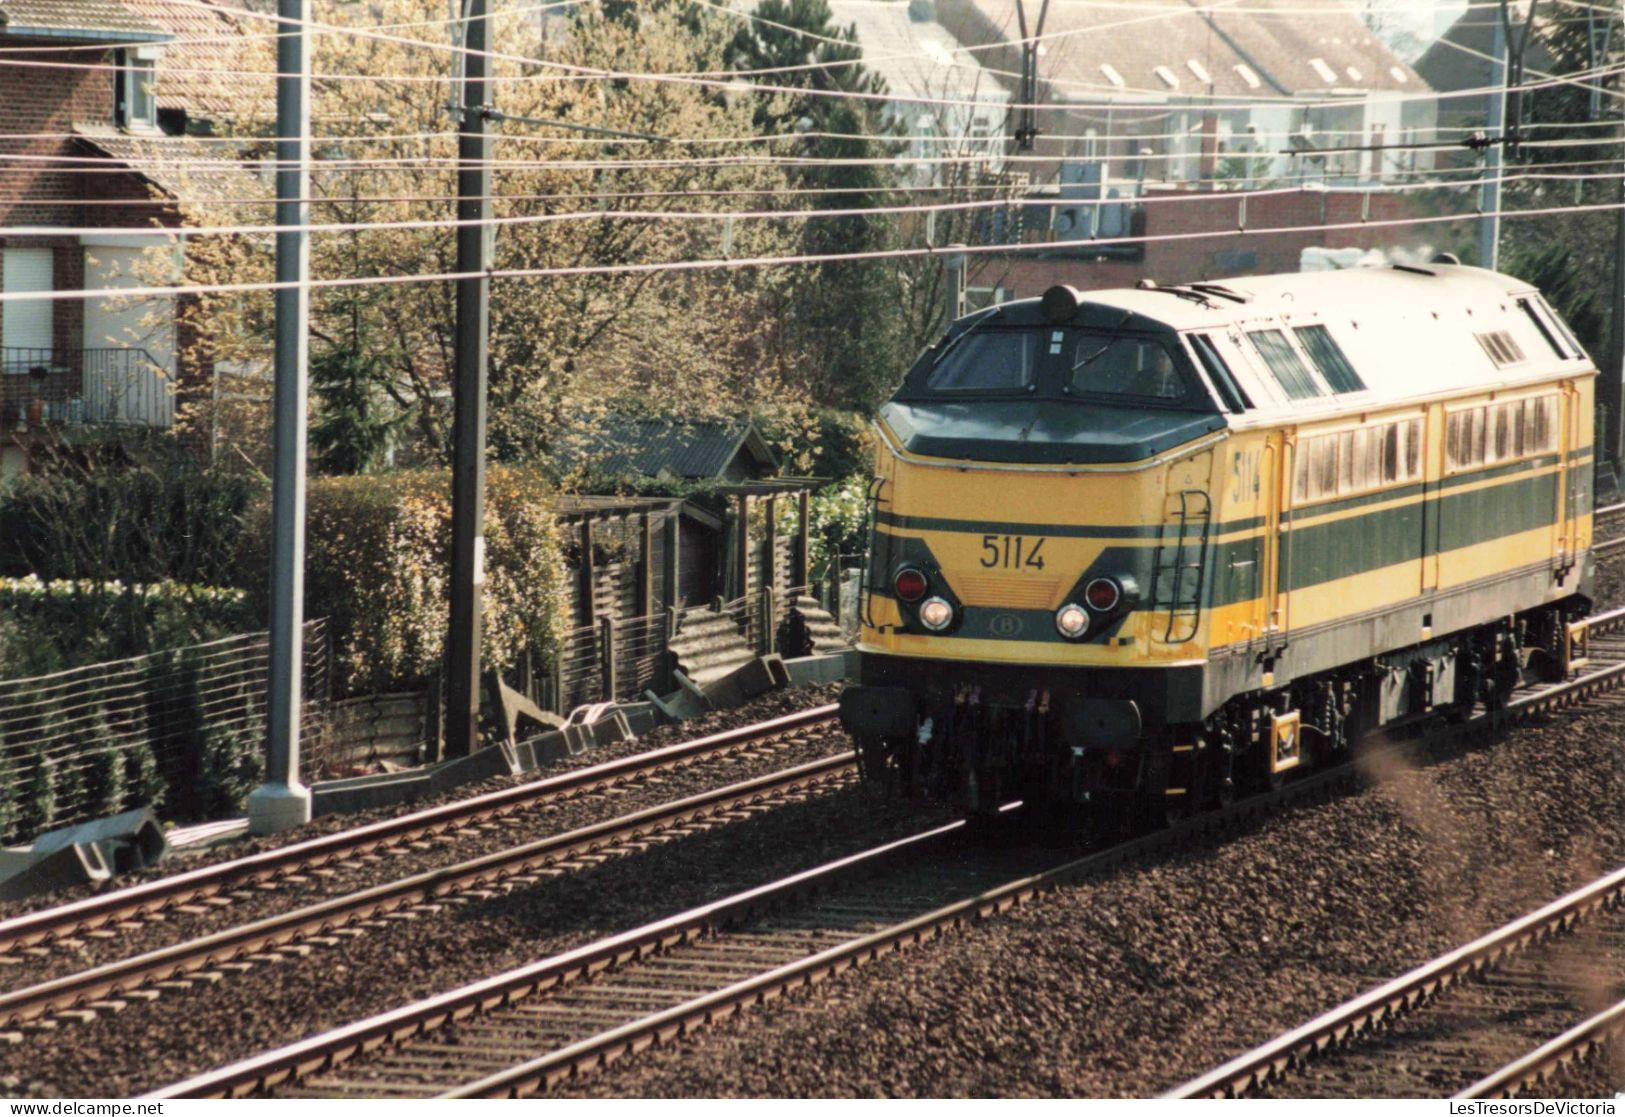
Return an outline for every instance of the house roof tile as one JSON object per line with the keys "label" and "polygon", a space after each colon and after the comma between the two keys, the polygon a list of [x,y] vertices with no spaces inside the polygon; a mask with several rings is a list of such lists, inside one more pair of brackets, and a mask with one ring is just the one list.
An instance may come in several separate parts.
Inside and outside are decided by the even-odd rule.
{"label": "house roof tile", "polygon": [[160,42],[172,37],[167,30],[118,0],[0,0],[0,33],[17,37],[120,42]]}

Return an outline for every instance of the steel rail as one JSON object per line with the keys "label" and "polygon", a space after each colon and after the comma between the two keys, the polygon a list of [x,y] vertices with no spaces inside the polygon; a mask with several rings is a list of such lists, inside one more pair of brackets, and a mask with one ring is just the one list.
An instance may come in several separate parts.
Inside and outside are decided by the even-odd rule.
{"label": "steel rail", "polygon": [[[1311,774],[1277,790],[1264,792],[1158,832],[1015,881],[887,929],[866,936],[608,1032],[465,1087],[469,1095],[515,1093],[687,1031],[782,990],[834,974],[910,943],[933,937],[951,925],[1006,909],[1033,895],[1171,847],[1205,831],[1220,831],[1288,804],[1323,794],[1360,773],[1351,763]],[[386,1043],[404,1041],[489,1008],[501,1007],[601,968],[644,957],[692,937],[703,929],[686,921],[708,911],[712,920],[751,909],[745,897],[783,896],[791,881],[834,883],[842,869],[927,837],[921,835],[683,914],[418,1002],[196,1076],[153,1092],[151,1098],[239,1097],[332,1067]],[[1512,701],[1502,710],[1484,713],[1448,731],[1452,735],[1508,722],[1545,709],[1559,707],[1625,676],[1625,661]],[[1625,608],[1593,618],[1605,630],[1625,626]],[[1415,741],[1386,746],[1396,754],[1413,748]],[[594,969],[578,964],[585,958],[597,964]],[[961,825],[956,823],[929,833],[942,833]]]}
{"label": "steel rail", "polygon": [[832,721],[837,706],[828,704],[797,713],[480,795],[112,891],[0,921],[0,954],[47,943],[87,930],[280,877],[522,810],[555,799],[583,794],[753,744],[763,738]]}
{"label": "steel rail", "polygon": [[1453,984],[1548,938],[1597,910],[1611,908],[1625,902],[1625,871],[1624,867],[1537,910],[1449,952],[1367,992],[1163,1095],[1167,1099],[1234,1098],[1279,1079],[1302,1061],[1370,1029],[1438,995]]}
{"label": "steel rail", "polygon": [[344,1061],[348,1056],[370,1050],[382,1042],[397,1042],[482,1010],[494,1008],[644,956],[664,946],[688,941],[726,922],[779,905],[859,871],[870,871],[893,859],[964,827],[962,819],[900,839],[561,953],[517,969],[359,1021],[164,1087],[145,1096],[152,1099],[232,1097],[276,1086],[296,1073],[304,1074]]}
{"label": "steel rail", "polygon": [[[693,936],[672,934],[674,927],[697,931],[720,924],[724,915],[738,916],[756,910],[752,897],[784,897],[789,885],[833,884],[855,871],[871,871],[885,851],[907,849],[914,843],[961,827],[957,822],[795,876],[616,936],[552,959],[548,959],[267,1052],[153,1092],[152,1098],[238,1097],[331,1067],[382,1044],[411,1038],[486,1008],[501,1007],[561,983],[568,976],[595,972],[574,964],[584,957],[609,965],[650,955]],[[1203,832],[1218,831],[1277,809],[1283,804],[1309,799],[1359,774],[1353,765],[1340,765],[1172,826],[1003,885],[807,959],[729,988],[745,1000],[758,999],[777,983],[802,984],[885,953],[884,940],[917,942],[950,925],[1006,909],[1038,893],[1172,847]],[[644,1045],[619,1028],[576,1055],[600,1059],[619,1044]],[[709,993],[702,1011],[706,1019],[718,1019],[724,999]],[[664,1015],[644,1021],[660,1035],[670,1035],[672,1024]],[[705,1021],[691,1018],[682,1027],[687,1029]],[[712,921],[700,928],[700,915]]]}
{"label": "steel rail", "polygon": [[420,904],[431,903],[480,886],[742,806],[814,788],[846,777],[856,769],[853,754],[845,753],[541,839],[454,865],[418,874],[52,980],[0,994],[0,1021],[12,1026],[162,980],[170,980],[248,955]]}
{"label": "steel rail", "polygon": [[1625,1000],[1598,1013],[1527,1054],[1454,1095],[1455,1099],[1514,1098],[1524,1087],[1543,1083],[1568,1064],[1589,1055],[1592,1051],[1625,1033]]}

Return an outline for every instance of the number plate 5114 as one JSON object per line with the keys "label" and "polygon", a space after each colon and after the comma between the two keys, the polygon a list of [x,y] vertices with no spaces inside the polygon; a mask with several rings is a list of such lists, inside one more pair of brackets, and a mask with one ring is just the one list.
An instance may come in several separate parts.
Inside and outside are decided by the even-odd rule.
{"label": "number plate 5114", "polygon": [[1046,537],[989,534],[982,536],[980,564],[983,568],[1018,569],[1028,568],[1042,571],[1046,564],[1041,553]]}

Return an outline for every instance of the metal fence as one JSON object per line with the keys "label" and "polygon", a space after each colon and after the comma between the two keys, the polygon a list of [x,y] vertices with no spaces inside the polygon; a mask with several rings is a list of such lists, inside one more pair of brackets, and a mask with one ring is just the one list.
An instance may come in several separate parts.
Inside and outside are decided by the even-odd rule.
{"label": "metal fence", "polygon": [[[257,780],[254,767],[262,754],[269,656],[267,633],[257,633],[29,678],[0,681],[0,842],[28,842],[38,832],[130,809],[163,797],[165,817],[190,818],[218,812],[220,797]],[[302,770],[309,774],[325,766],[331,674],[326,622],[317,619],[305,625],[305,642]]]}
{"label": "metal fence", "polygon": [[56,349],[5,347],[0,348],[0,422],[31,427],[46,425],[132,425],[167,428],[173,425],[175,413],[175,385],[170,371],[144,349],[119,347]]}

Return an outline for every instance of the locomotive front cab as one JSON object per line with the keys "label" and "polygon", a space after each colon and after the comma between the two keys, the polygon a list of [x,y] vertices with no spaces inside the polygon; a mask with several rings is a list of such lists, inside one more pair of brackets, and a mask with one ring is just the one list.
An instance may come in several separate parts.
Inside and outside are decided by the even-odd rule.
{"label": "locomotive front cab", "polygon": [[1108,797],[1158,800],[1181,789],[1177,760],[1190,727],[1202,721],[1209,582],[1215,538],[1216,448],[1228,432],[1213,389],[1176,332],[1151,317],[1119,307],[1084,303],[1062,290],[966,319],[920,359],[879,416],[871,557],[862,604],[859,682],[842,694],[842,719],[857,740],[867,778],[918,796],[986,812],[1013,798],[1092,802]]}

